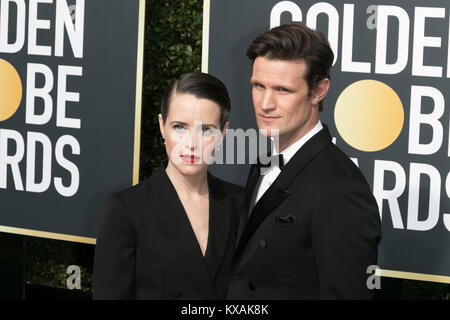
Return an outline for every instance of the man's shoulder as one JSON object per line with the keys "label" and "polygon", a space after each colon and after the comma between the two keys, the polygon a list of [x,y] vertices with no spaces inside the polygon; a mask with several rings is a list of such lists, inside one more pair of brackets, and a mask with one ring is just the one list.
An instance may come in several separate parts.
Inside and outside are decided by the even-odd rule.
{"label": "man's shoulder", "polygon": [[315,167],[317,167],[316,170],[320,171],[322,175],[328,174],[334,177],[334,179],[352,178],[358,180],[362,180],[367,181],[359,168],[354,161],[349,158],[341,149],[334,144],[330,143],[319,153],[314,161]]}
{"label": "man's shoulder", "polygon": [[340,166],[348,175],[358,174],[362,172],[360,170],[353,160],[351,160],[347,154],[346,154],[338,147],[333,143],[332,143],[325,149],[334,157],[330,158],[335,161],[336,165]]}

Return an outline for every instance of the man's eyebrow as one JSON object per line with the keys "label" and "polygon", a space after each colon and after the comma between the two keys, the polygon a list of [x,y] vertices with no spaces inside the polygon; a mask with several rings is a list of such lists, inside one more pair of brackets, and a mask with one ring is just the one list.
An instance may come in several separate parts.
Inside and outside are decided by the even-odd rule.
{"label": "man's eyebrow", "polygon": [[216,128],[218,127],[214,124],[202,124],[202,127],[207,127],[207,126]]}
{"label": "man's eyebrow", "polygon": [[[279,84],[274,84],[273,86],[269,86],[270,89],[270,87],[275,88],[284,88],[290,91],[294,91],[295,89],[296,88],[287,83],[281,83]],[[256,85],[254,84],[265,86],[267,85],[261,85],[263,84],[259,81],[254,79],[250,79],[250,84]]]}

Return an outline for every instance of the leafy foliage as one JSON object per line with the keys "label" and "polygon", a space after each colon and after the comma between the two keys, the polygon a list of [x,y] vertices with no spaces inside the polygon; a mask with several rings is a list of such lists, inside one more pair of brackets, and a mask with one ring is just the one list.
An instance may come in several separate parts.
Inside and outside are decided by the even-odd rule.
{"label": "leafy foliage", "polygon": [[87,292],[92,291],[94,247],[95,246],[89,245],[48,239],[34,238],[26,238],[25,253],[26,282],[58,288],[67,288],[67,279],[71,276],[67,272],[67,268],[71,265],[76,265],[80,267],[81,275],[81,290]]}
{"label": "leafy foliage", "polygon": [[162,96],[168,86],[183,73],[200,71],[201,59],[202,21],[202,1],[188,0],[167,0],[163,1],[147,0],[145,47],[143,91],[143,103],[141,141],[141,155],[140,166],[141,178],[149,176],[166,155],[159,130],[157,115],[159,114]]}

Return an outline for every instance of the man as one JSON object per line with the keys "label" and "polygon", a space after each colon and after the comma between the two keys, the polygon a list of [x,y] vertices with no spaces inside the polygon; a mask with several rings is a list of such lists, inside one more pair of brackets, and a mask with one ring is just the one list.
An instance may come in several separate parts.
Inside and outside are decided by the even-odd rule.
{"label": "man", "polygon": [[350,159],[332,143],[330,134],[326,126],[319,121],[319,113],[323,108],[323,100],[330,86],[330,71],[333,60],[333,52],[323,35],[300,24],[290,24],[275,28],[257,37],[248,48],[247,55],[253,63],[253,70],[251,79],[254,108],[259,129],[265,129],[269,138],[278,135],[279,145],[272,148],[272,158],[277,158],[269,168],[262,168],[261,162],[251,168],[248,180],[246,200],[239,230],[239,236],[228,293],[228,299],[367,299],[373,297],[373,292],[367,288],[367,268],[377,263],[377,248],[381,235],[381,225],[377,204],[363,175]]}

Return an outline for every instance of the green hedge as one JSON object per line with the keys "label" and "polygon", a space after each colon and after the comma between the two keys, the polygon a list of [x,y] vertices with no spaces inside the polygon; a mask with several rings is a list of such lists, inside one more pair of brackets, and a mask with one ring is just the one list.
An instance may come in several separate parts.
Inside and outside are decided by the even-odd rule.
{"label": "green hedge", "polygon": [[168,0],[164,1],[147,1],[144,69],[143,110],[141,138],[141,178],[149,176],[154,168],[158,166],[165,154],[157,118],[160,108],[162,94],[170,83],[184,73],[195,71],[200,71],[201,59],[202,19],[202,1],[188,0],[174,1]]}
{"label": "green hedge", "polygon": [[[144,70],[140,173],[141,179],[150,175],[164,157],[165,153],[160,134],[157,120],[162,94],[168,85],[181,74],[193,71],[200,71],[201,60],[202,18],[202,1],[192,0],[147,0],[146,10]],[[75,264],[80,266],[82,274],[81,278],[83,291],[92,291],[92,267],[94,252],[94,246],[59,241],[34,238],[26,238],[26,278],[28,282],[62,288],[66,288],[66,270],[69,265]],[[387,295],[391,298],[406,299],[450,299],[450,285],[414,281],[383,279],[382,284],[393,284]]]}

